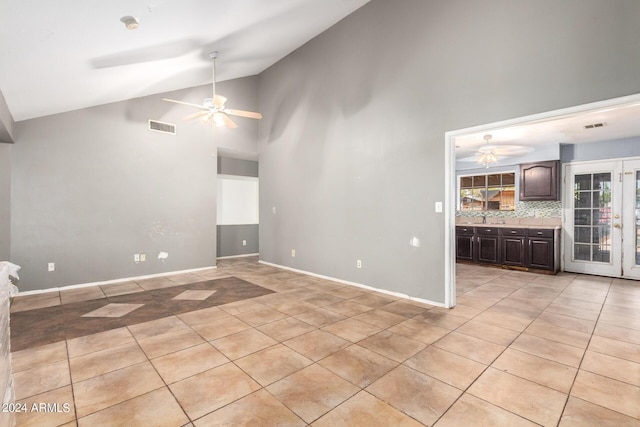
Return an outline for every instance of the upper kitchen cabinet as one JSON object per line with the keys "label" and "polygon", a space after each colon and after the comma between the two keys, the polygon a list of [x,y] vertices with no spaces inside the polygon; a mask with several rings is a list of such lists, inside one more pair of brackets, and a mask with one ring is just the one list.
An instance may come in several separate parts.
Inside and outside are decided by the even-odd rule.
{"label": "upper kitchen cabinet", "polygon": [[520,194],[519,201],[533,201],[550,200],[555,201],[559,199],[559,161],[547,161],[545,162],[526,163],[520,165]]}

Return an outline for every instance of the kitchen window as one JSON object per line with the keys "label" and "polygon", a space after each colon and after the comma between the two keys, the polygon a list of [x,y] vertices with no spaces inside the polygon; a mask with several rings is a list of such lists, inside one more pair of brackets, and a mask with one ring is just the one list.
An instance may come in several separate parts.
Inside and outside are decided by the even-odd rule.
{"label": "kitchen window", "polygon": [[459,176],[459,211],[515,211],[515,172],[509,172],[507,173],[499,173],[464,176]]}

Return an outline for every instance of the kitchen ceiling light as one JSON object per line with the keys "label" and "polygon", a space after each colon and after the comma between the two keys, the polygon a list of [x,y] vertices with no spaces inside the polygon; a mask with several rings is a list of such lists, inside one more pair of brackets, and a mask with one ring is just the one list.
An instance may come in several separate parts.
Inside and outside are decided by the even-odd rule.
{"label": "kitchen ceiling light", "polygon": [[479,150],[480,154],[476,161],[477,163],[482,164],[487,168],[489,168],[489,165],[498,161],[498,159],[494,152],[492,148],[488,146],[489,142],[493,135],[486,135],[483,137],[485,141],[485,145]]}
{"label": "kitchen ceiling light", "polygon": [[130,16],[125,16],[120,19],[121,22],[123,22],[128,30],[133,30],[137,29],[139,25],[139,21],[134,17]]}

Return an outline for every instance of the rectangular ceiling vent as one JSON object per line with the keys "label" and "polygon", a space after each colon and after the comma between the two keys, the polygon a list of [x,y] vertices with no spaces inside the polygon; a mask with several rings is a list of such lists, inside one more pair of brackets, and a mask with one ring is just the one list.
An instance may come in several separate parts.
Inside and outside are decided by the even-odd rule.
{"label": "rectangular ceiling vent", "polygon": [[600,128],[606,126],[606,123],[594,123],[596,124],[592,124],[586,125],[583,127],[586,129],[591,129]]}
{"label": "rectangular ceiling vent", "polygon": [[174,124],[162,122],[154,120],[148,120],[148,128],[150,131],[154,131],[169,134],[176,135],[176,125]]}

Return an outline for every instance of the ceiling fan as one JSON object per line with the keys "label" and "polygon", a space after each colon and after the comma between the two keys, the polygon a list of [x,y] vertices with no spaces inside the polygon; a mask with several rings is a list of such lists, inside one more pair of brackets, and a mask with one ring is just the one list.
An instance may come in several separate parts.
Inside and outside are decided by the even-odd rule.
{"label": "ceiling fan", "polygon": [[215,73],[215,61],[219,52],[210,52],[209,56],[213,62],[213,97],[205,99],[201,105],[165,98],[162,100],[174,103],[190,106],[202,110],[184,117],[184,120],[189,120],[199,118],[205,122],[212,121],[217,127],[225,126],[229,128],[237,128],[238,126],[228,115],[256,119],[262,119],[262,113],[233,109],[227,108],[225,105],[227,98],[216,93],[215,84],[216,84]]}
{"label": "ceiling fan", "polygon": [[488,134],[483,136],[484,144],[477,148],[475,156],[460,158],[457,160],[467,162],[474,161],[487,168],[489,168],[491,164],[496,163],[506,157],[515,157],[524,155],[532,151],[531,147],[518,145],[504,144],[495,145],[489,143],[493,136]]}

